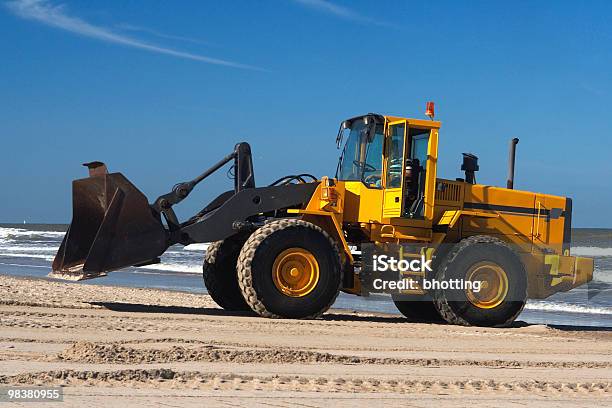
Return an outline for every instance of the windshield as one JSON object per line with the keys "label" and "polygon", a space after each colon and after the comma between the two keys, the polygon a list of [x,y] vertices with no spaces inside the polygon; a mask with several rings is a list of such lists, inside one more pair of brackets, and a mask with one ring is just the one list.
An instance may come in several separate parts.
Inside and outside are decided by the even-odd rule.
{"label": "windshield", "polygon": [[351,181],[362,181],[370,187],[381,187],[382,163],[382,156],[384,137],[383,124],[377,124],[373,135],[368,138],[368,132],[363,120],[357,120],[352,123],[350,129],[346,129],[349,134],[341,156],[336,177],[338,180]]}

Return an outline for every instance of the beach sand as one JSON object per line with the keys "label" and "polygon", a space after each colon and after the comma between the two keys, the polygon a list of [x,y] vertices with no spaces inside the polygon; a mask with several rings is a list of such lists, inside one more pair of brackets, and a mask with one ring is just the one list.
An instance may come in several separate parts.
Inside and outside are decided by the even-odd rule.
{"label": "beach sand", "polygon": [[0,386],[64,385],[64,406],[106,407],[111,406],[245,406],[314,407],[383,405],[421,407],[429,406],[462,407],[475,403],[484,406],[606,406],[612,396],[612,331],[518,323],[513,328],[497,329],[415,323],[390,315],[333,309],[319,320],[277,320],[224,312],[206,295],[148,289],[71,284],[37,279],[0,276]]}

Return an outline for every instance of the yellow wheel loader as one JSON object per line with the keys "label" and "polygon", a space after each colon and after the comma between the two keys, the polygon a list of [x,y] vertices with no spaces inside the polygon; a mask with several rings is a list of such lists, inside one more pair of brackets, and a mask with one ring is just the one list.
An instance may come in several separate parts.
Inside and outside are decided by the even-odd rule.
{"label": "yellow wheel loader", "polygon": [[[477,184],[478,158],[472,154],[463,154],[463,177],[451,180],[436,177],[440,123],[433,120],[433,104],[427,104],[430,120],[401,118],[370,113],[343,121],[335,142],[342,149],[335,177],[316,178],[308,174],[288,175],[265,187],[256,187],[249,144],[238,143],[233,152],[193,180],[176,184],[171,191],[151,202],[120,173],[109,173],[102,162],[87,163],[90,177],[73,181],[73,220],[56,255],[51,276],[76,280],[95,278],[117,269],[160,262],[159,257],[173,244],[211,243],[204,257],[203,277],[210,296],[226,310],[252,310],[264,317],[311,318],[320,315],[332,305],[340,291],[361,296],[377,292],[389,293],[400,312],[411,319],[441,320],[460,325],[501,326],[511,323],[520,313],[527,299],[542,299],[560,291],[569,290],[592,280],[593,259],[570,256],[572,203],[570,198],[513,190],[516,138],[510,142],[509,177],[505,188]],[[219,195],[190,219],[180,223],[171,207],[186,198],[197,184],[231,161],[233,168],[234,188]]]}

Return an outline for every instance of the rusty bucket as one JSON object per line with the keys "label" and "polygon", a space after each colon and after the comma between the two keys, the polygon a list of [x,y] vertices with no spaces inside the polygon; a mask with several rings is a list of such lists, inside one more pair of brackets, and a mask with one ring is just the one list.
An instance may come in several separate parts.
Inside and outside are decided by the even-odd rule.
{"label": "rusty bucket", "polygon": [[48,276],[61,279],[80,280],[105,276],[107,272],[130,266],[137,266],[159,262],[159,257],[167,248],[167,233],[158,214],[152,211],[145,195],[120,173],[108,173],[105,165],[101,161],[83,164],[89,168],[89,178],[73,180],[73,218],[52,265],[53,272]]}

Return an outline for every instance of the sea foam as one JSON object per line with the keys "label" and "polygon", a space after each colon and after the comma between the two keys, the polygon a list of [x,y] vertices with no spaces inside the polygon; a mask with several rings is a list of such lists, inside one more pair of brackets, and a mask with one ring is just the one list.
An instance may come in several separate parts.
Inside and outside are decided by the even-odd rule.
{"label": "sea foam", "polygon": [[600,247],[581,246],[577,247],[571,247],[571,255],[575,256],[596,257],[612,257],[612,248],[608,247]]}
{"label": "sea foam", "polygon": [[530,310],[534,310],[554,312],[575,313],[591,314],[612,315],[612,308],[606,307],[599,307],[564,303],[560,302],[544,301],[530,301],[526,304],[525,309]]}

